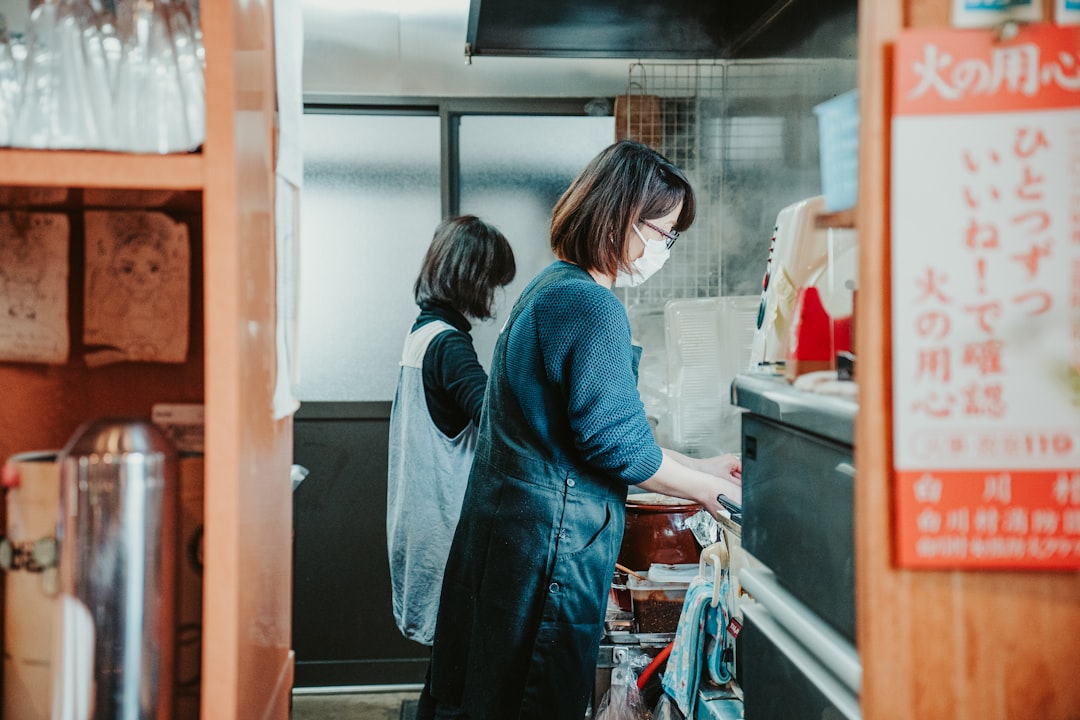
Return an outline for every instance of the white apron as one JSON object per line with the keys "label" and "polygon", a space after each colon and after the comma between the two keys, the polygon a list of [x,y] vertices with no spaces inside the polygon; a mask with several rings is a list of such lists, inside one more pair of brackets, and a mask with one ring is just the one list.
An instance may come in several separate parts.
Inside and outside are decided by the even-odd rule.
{"label": "white apron", "polygon": [[423,381],[423,358],[431,341],[440,334],[455,329],[443,321],[432,321],[412,332],[406,338],[390,420],[386,520],[394,618],[405,637],[426,645],[432,644],[445,565],[459,515],[475,450],[477,427],[472,421],[455,437],[449,438],[439,430],[428,412]]}

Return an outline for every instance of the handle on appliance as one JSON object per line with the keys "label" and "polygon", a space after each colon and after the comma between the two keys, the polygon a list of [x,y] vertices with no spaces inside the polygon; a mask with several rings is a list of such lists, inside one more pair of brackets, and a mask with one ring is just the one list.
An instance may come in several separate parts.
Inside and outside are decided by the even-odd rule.
{"label": "handle on appliance", "polygon": [[861,686],[862,667],[857,652],[847,640],[776,582],[772,573],[765,569],[745,568],[739,572],[739,583],[756,601],[762,605],[785,631],[808,648],[812,648],[819,661],[847,686],[854,693],[859,693]]}
{"label": "handle on appliance", "polygon": [[756,437],[749,435],[745,435],[743,443],[743,457],[752,460],[756,459],[757,443]]}
{"label": "handle on appliance", "polygon": [[310,473],[309,469],[301,465],[293,464],[290,471],[291,481],[291,489],[295,492],[298,487],[306,478]]}
{"label": "handle on appliance", "polygon": [[[709,579],[712,584],[712,590],[711,607],[715,608],[719,605],[722,580],[724,569],[730,564],[730,555],[726,543],[721,539],[702,550],[699,561],[699,568],[698,577],[705,579]],[[712,569],[711,577],[705,573],[710,565]]]}
{"label": "handle on appliance", "polygon": [[722,493],[717,495],[717,500],[724,508],[728,510],[730,514],[734,515],[743,513],[741,504],[734,501]]}
{"label": "handle on appliance", "polygon": [[742,610],[745,618],[756,626],[793,664],[840,712],[848,720],[862,720],[861,710],[856,697],[852,691],[841,682],[819,662],[817,658],[773,619],[769,611],[762,604],[755,602],[743,603]]}

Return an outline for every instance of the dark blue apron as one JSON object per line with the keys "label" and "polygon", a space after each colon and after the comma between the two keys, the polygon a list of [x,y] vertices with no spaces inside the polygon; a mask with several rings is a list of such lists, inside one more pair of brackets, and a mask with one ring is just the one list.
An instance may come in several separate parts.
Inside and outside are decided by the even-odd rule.
{"label": "dark blue apron", "polygon": [[627,487],[622,481],[591,474],[588,468],[574,460],[573,448],[540,436],[526,422],[510,388],[505,367],[506,343],[510,328],[538,290],[555,281],[581,277],[582,269],[568,265],[553,267],[521,296],[499,337],[494,354],[476,454],[461,516],[446,569],[432,664],[432,693],[442,703],[458,707],[469,720],[582,720],[591,695],[612,573],[622,538]]}

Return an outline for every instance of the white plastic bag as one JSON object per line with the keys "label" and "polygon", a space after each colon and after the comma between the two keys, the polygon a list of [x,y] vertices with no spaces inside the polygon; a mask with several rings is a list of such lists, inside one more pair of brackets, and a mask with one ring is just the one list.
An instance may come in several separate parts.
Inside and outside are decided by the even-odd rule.
{"label": "white plastic bag", "polygon": [[605,693],[594,715],[594,720],[652,720],[651,712],[645,704],[640,691],[637,686],[637,674],[634,669],[632,660],[629,656],[612,669],[611,684]]}

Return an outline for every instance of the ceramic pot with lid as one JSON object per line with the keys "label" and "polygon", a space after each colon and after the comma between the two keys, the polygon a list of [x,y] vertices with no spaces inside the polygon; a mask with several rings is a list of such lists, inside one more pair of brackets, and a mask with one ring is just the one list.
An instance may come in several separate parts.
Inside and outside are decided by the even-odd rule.
{"label": "ceramic pot with lid", "polygon": [[702,509],[701,505],[681,499],[655,493],[639,493],[627,495],[624,533],[618,563],[633,570],[648,570],[651,563],[677,564],[699,562],[701,549],[689,525],[689,520]]}
{"label": "ceramic pot with lid", "polygon": [[[648,571],[652,563],[682,564],[699,562],[701,549],[689,524],[690,519],[702,509],[701,505],[677,498],[655,493],[631,493],[626,500],[624,533],[617,563],[634,571]],[[621,609],[629,611],[631,603],[630,593],[625,589],[625,575],[617,570],[613,582],[613,598]]]}

